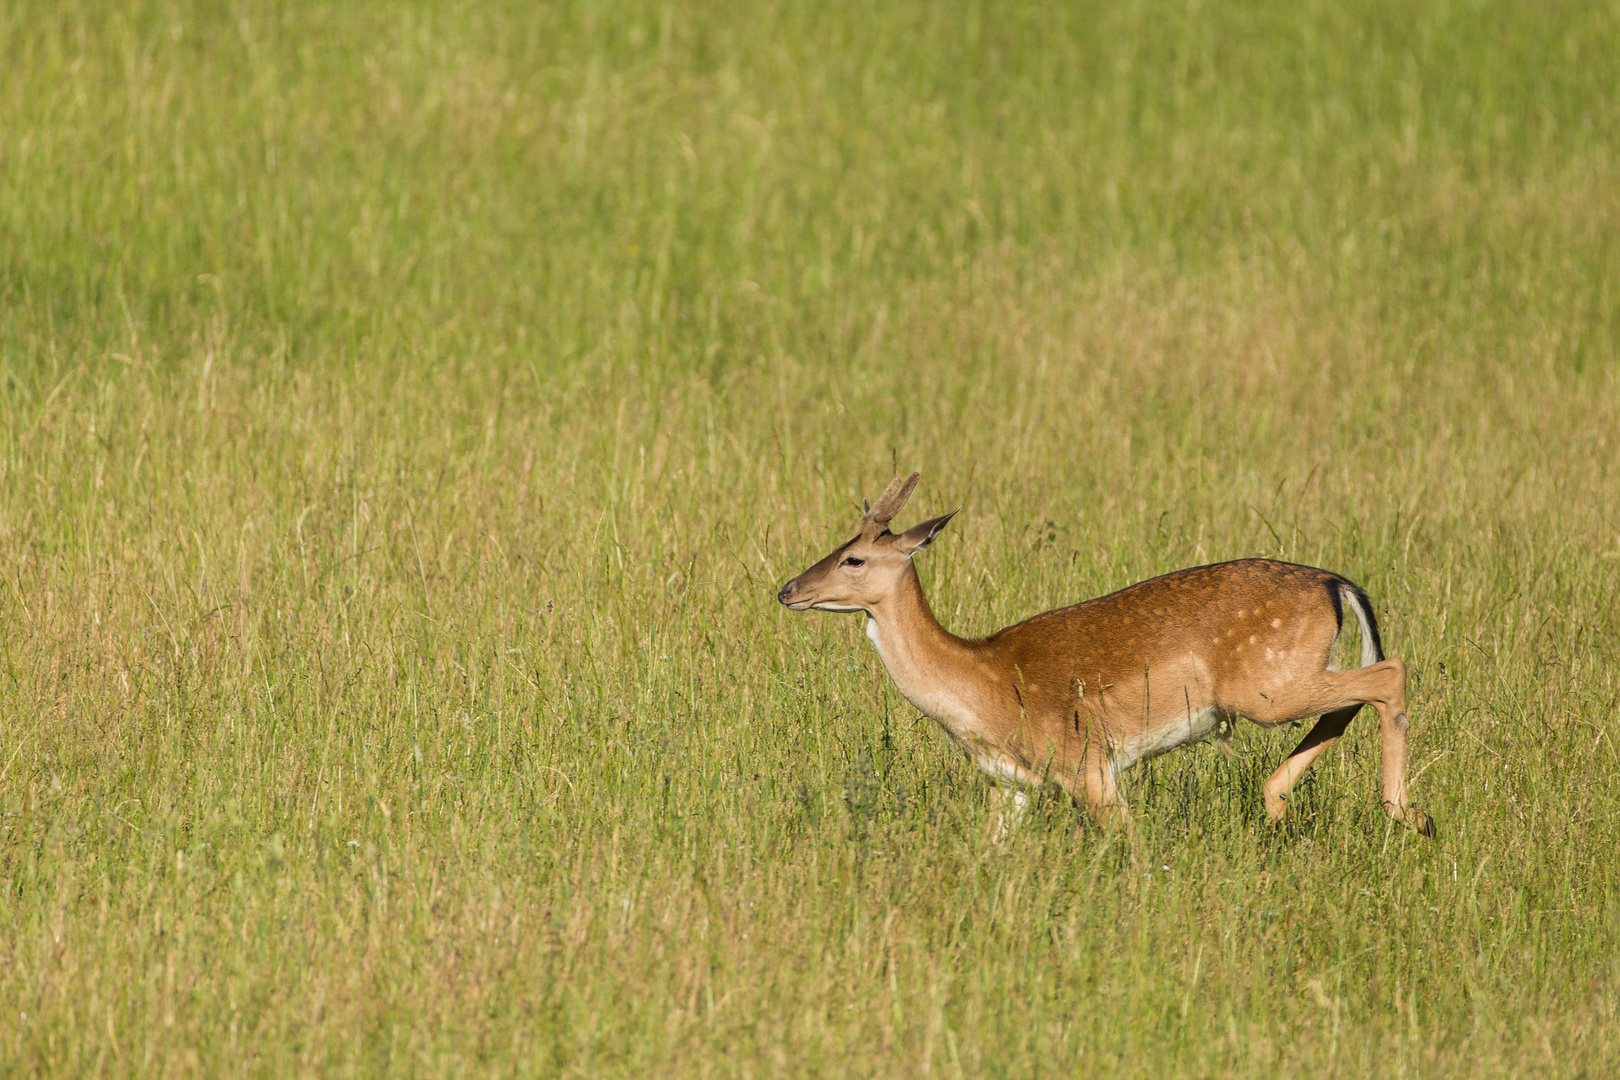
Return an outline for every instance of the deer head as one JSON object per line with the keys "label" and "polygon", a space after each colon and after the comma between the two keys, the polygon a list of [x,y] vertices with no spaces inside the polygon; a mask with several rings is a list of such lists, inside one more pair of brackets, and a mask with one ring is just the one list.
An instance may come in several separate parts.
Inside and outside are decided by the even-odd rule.
{"label": "deer head", "polygon": [[900,534],[890,533],[888,525],[904,505],[919,481],[918,472],[891,481],[875,504],[863,503],[865,511],[855,536],[783,586],[777,595],[780,602],[796,611],[811,608],[830,611],[872,611],[900,585],[910,567],[911,557],[930,544],[956,511],[920,523]]}

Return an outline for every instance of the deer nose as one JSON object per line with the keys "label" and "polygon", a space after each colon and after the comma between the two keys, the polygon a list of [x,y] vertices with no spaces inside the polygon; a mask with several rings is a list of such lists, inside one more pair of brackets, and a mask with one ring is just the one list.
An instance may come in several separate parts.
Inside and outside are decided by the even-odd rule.
{"label": "deer nose", "polygon": [[786,584],[778,591],[777,596],[778,601],[784,605],[789,603],[789,598],[791,595],[795,584],[791,581]]}

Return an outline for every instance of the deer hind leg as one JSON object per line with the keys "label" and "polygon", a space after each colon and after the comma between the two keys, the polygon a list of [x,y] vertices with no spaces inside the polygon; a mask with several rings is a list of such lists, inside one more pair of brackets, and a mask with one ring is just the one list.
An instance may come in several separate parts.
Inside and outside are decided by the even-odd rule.
{"label": "deer hind leg", "polygon": [[1287,811],[1287,799],[1294,785],[1324,751],[1343,734],[1349,724],[1363,707],[1359,704],[1323,714],[1314,726],[1265,783],[1263,790],[1266,811],[1273,820],[1280,820]]}
{"label": "deer hind leg", "polygon": [[1383,807],[1391,818],[1427,837],[1433,837],[1435,833],[1432,817],[1408,802],[1406,793],[1407,735],[1409,720],[1405,707],[1404,666],[1399,707],[1387,710],[1380,709],[1382,745],[1382,762],[1384,797]]}
{"label": "deer hind leg", "polygon": [[1424,835],[1433,836],[1433,820],[1408,802],[1405,785],[1407,751],[1406,670],[1401,660],[1388,659],[1360,668],[1342,672],[1325,670],[1281,689],[1278,693],[1259,696],[1258,702],[1242,709],[1243,714],[1265,725],[1318,715],[1322,718],[1265,785],[1266,806],[1273,817],[1280,817],[1285,808],[1285,796],[1302,773],[1340,735],[1362,705],[1373,705],[1381,720],[1383,807],[1391,818]]}

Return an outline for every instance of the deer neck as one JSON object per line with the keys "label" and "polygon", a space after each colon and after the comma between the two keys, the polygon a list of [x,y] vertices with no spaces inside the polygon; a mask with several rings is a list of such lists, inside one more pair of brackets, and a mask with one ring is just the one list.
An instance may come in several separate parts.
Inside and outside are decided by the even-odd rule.
{"label": "deer neck", "polygon": [[909,565],[898,589],[867,611],[866,631],[897,688],[918,709],[938,721],[955,736],[966,737],[976,730],[982,712],[980,674],[971,644],[945,630],[937,620],[923,592],[915,567]]}

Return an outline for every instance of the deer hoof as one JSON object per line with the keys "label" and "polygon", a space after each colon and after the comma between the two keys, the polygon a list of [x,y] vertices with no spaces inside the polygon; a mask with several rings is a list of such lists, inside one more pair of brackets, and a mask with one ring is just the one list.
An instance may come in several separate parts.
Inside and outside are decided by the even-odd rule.
{"label": "deer hoof", "polygon": [[1414,806],[1409,805],[1401,807],[1386,803],[1385,809],[1393,819],[1410,829],[1428,838],[1433,838],[1436,834],[1432,817]]}
{"label": "deer hoof", "polygon": [[1414,807],[1408,807],[1406,811],[1405,822],[1412,829],[1425,837],[1432,839],[1436,834],[1434,822],[1430,815]]}

